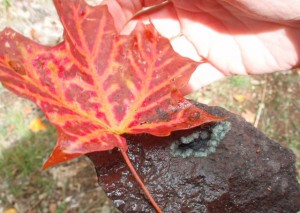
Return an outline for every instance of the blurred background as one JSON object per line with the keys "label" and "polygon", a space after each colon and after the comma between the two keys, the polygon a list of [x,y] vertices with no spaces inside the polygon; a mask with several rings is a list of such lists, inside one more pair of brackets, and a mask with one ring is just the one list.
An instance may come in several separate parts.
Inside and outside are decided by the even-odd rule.
{"label": "blurred background", "polygon": [[[56,166],[45,171],[41,171],[41,166],[51,152],[56,142],[56,131],[47,121],[40,110],[32,103],[15,95],[8,91],[0,85],[0,212],[10,213],[19,212],[41,212],[45,213],[76,212],[117,212],[98,185],[95,171],[91,162],[84,157]],[[235,76],[212,84],[190,95],[189,97],[202,103],[224,107],[228,110],[242,116],[269,137],[293,151],[297,157],[296,166],[299,174],[300,166],[300,69],[286,72],[254,76]],[[47,45],[55,45],[62,40],[62,28],[51,0],[0,0],[0,30],[8,26],[37,42]],[[89,3],[96,4],[102,0],[90,0]]]}

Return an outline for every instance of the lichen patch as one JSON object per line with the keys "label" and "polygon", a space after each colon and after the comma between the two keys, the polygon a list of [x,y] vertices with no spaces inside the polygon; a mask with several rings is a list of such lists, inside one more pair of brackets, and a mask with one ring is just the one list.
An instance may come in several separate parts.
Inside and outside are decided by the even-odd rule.
{"label": "lichen patch", "polygon": [[222,121],[210,128],[198,130],[187,136],[183,136],[178,140],[174,141],[171,145],[171,155],[174,157],[180,157],[184,158],[191,157],[206,157],[215,152],[217,147],[226,135],[231,128],[231,123],[228,121]]}

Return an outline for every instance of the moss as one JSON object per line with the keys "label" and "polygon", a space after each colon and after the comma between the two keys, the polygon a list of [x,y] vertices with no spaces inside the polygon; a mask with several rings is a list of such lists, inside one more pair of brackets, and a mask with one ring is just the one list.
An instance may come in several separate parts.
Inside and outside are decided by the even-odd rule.
{"label": "moss", "polygon": [[229,121],[223,121],[218,123],[210,128],[198,130],[187,136],[183,136],[178,140],[177,140],[171,144],[171,155],[174,157],[180,157],[184,158],[191,157],[206,157],[215,152],[217,147],[228,132],[231,128],[231,125]]}

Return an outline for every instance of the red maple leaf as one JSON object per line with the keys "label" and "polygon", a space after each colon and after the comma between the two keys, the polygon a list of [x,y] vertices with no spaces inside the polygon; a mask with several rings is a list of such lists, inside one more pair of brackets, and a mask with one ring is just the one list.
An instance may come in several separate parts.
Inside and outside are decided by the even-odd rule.
{"label": "red maple leaf", "polygon": [[160,36],[152,26],[140,24],[130,35],[119,35],[115,29],[113,20],[106,6],[91,7],[82,0],[74,0],[70,1],[54,0],[55,5],[64,28],[64,41],[53,47],[44,46],[37,44],[8,28],[0,33],[0,80],[5,87],[14,92],[35,102],[43,111],[51,123],[56,126],[59,137],[56,147],[44,166],[45,168],[90,152],[120,148],[124,157],[127,149],[126,141],[121,135],[125,133],[133,134],[147,133],[159,136],[168,136],[172,131],[191,128],[207,122],[215,121],[220,119],[209,114],[195,106],[185,99],[179,91],[187,82],[198,63],[180,56],[174,52],[168,40]]}

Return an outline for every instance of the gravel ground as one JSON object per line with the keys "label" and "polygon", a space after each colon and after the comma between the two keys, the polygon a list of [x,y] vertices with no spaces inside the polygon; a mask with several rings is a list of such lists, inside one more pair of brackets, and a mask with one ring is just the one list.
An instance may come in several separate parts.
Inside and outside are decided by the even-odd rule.
{"label": "gravel ground", "polygon": [[59,20],[55,9],[52,1],[48,0],[30,0],[26,1],[22,0],[0,0],[0,14],[2,14],[0,18],[0,30],[6,27],[10,27],[29,38],[30,38],[39,43],[47,45],[53,45],[57,43],[61,40],[62,36],[63,28]]}
{"label": "gravel ground", "polygon": [[[10,27],[29,38],[30,38],[38,43],[46,45],[54,45],[61,41],[62,39],[63,28],[60,22],[54,6],[51,0],[0,0],[0,31],[6,27]],[[86,2],[91,5],[95,5],[100,4],[103,0],[89,0]]]}

